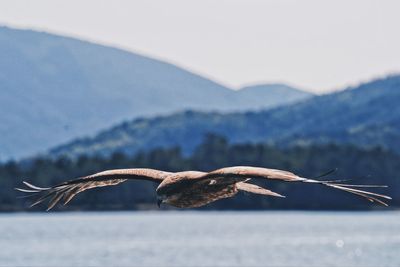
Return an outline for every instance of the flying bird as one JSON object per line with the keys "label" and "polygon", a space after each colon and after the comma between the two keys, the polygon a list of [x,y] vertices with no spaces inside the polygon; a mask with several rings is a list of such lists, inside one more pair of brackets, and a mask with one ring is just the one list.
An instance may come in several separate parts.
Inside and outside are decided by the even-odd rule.
{"label": "flying bird", "polygon": [[[27,182],[23,182],[27,188],[15,188],[17,190],[39,196],[37,200],[31,205],[31,207],[50,199],[47,210],[52,209],[61,199],[66,204],[77,194],[92,188],[107,186],[116,185],[129,180],[145,180],[154,182],[158,184],[156,191],[158,207],[162,203],[181,208],[191,208],[200,207],[223,198],[233,197],[240,191],[274,197],[285,197],[285,196],[254,184],[250,183],[252,179],[263,180],[273,179],[288,182],[313,183],[348,192],[366,199],[372,202],[376,202],[382,205],[387,206],[384,200],[392,199],[388,196],[358,189],[365,187],[387,187],[379,185],[363,185],[345,184],[341,182],[344,180],[325,181],[303,178],[291,172],[280,170],[257,167],[241,166],[235,166],[218,169],[210,172],[190,171],[174,172],[169,172],[152,169],[146,169],[140,168],[108,170],[91,175],[67,181],[52,187],[43,188],[35,186]],[[331,173],[327,173],[318,177],[319,178]]]}

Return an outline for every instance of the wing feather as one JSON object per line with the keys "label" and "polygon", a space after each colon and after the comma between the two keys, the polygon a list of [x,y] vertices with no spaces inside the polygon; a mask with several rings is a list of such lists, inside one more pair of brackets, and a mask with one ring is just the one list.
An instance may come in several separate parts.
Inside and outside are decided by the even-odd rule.
{"label": "wing feather", "polygon": [[160,183],[172,173],[151,169],[118,169],[116,170],[109,170],[68,181],[52,187],[44,188],[35,186],[27,182],[23,182],[27,189],[23,188],[16,188],[16,190],[23,192],[36,194],[41,193],[40,197],[30,206],[32,207],[50,198],[47,211],[51,209],[63,198],[64,205],[73,199],[77,194],[89,189],[100,187],[116,185],[129,180],[146,180]]}
{"label": "wing feather", "polygon": [[385,187],[387,186],[373,185],[358,185],[344,184],[340,183],[336,184],[335,181],[320,181],[312,179],[303,178],[291,172],[281,170],[246,166],[237,166],[233,167],[230,167],[218,169],[202,176],[197,179],[211,179],[241,178],[276,179],[291,182],[295,182],[314,183],[319,184],[340,190],[360,196],[374,202],[377,202],[383,205],[387,206],[388,204],[378,198],[390,199],[392,198],[388,196],[354,188],[355,187]]}
{"label": "wing feather", "polygon": [[275,169],[264,168],[258,167],[240,166],[231,167],[223,168],[212,171],[200,178],[200,179],[215,178],[225,178],[229,177],[242,178],[247,178],[249,177],[254,178],[271,179],[275,179],[287,181],[298,181],[302,179],[302,178],[295,174],[291,172]]}

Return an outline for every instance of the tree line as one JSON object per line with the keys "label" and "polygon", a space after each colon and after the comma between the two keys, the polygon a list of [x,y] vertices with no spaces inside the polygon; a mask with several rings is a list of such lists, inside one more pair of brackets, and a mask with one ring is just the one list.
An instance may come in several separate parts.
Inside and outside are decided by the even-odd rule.
{"label": "tree line", "polygon": [[[82,156],[76,159],[70,159],[66,157],[54,158],[38,157],[27,161],[17,162],[11,161],[0,164],[0,211],[35,210],[46,210],[43,206],[28,208],[33,199],[29,198],[19,198],[24,194],[13,189],[20,186],[24,179],[36,185],[46,187],[68,180],[108,169],[125,168],[153,168],[168,171],[196,170],[207,171],[227,166],[240,165],[257,166],[287,170],[305,177],[312,178],[337,167],[337,172],[321,179],[348,179],[355,184],[384,184],[390,187],[374,190],[390,195],[394,198],[389,204],[393,207],[400,207],[400,185],[400,156],[378,147],[366,150],[351,146],[334,144],[304,147],[296,147],[281,149],[265,144],[229,144],[224,137],[210,133],[192,155],[183,155],[180,148],[158,149],[148,152],[140,152],[133,156],[116,153],[110,157]],[[287,196],[285,199],[259,196],[242,193],[231,199],[222,200],[206,206],[202,209],[322,209],[336,210],[376,209],[381,207],[352,195],[319,185],[269,181],[255,181],[260,185]],[[155,183],[136,181],[130,181],[117,186],[92,189],[80,194],[66,206],[58,206],[55,210],[111,210],[156,209]]]}

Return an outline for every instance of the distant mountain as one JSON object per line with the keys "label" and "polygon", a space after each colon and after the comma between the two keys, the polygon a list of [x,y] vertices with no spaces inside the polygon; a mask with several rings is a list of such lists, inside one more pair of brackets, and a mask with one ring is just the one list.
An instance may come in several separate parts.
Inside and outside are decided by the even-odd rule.
{"label": "distant mountain", "polygon": [[165,147],[180,146],[185,153],[191,153],[196,146],[201,142],[206,133],[216,133],[226,136],[232,143],[253,142],[264,142],[281,146],[304,145],[326,143],[353,144],[363,147],[381,146],[400,153],[400,75],[375,80],[340,92],[314,97],[296,104],[265,111],[227,114],[192,112],[186,112],[148,119],[138,119],[124,123],[102,132],[93,138],[81,139],[56,148],[51,151],[52,155],[65,155],[76,156],[82,154],[93,154],[108,155],[117,151],[129,154],[142,150],[148,150],[157,147]]}
{"label": "distant mountain", "polygon": [[309,93],[289,86],[284,84],[260,84],[256,85],[244,87],[237,91],[236,95],[241,101],[244,108],[242,110],[250,111],[261,110],[266,108],[264,107],[278,107],[277,103],[281,103],[282,100],[285,99],[285,104],[289,104],[297,102],[301,99],[307,99],[310,95]]}
{"label": "distant mountain", "polygon": [[0,160],[12,157],[18,158],[36,153],[77,137],[94,134],[100,130],[120,122],[140,116],[151,116],[175,112],[180,110],[189,109],[205,111],[237,111],[272,107],[303,99],[311,94],[294,90],[290,97],[277,97],[277,92],[272,85],[267,90],[249,89],[237,92],[171,64],[118,49],[46,33],[27,30],[17,30],[4,27],[0,28]]}

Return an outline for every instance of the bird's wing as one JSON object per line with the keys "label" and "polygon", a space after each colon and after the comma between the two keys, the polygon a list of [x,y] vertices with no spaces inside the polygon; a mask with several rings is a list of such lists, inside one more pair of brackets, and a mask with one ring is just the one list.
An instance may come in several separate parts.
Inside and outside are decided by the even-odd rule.
{"label": "bird's wing", "polygon": [[237,166],[233,167],[230,167],[218,169],[210,172],[196,179],[202,180],[213,179],[230,179],[234,178],[241,179],[249,178],[264,179],[274,179],[286,181],[291,182],[296,182],[313,183],[320,184],[354,194],[362,197],[367,199],[372,202],[376,202],[386,206],[388,205],[381,199],[391,199],[391,197],[384,195],[362,190],[355,188],[370,187],[387,187],[385,186],[357,185],[337,183],[334,181],[320,181],[312,179],[303,178],[291,172],[281,170],[264,168],[257,167],[241,166]]}
{"label": "bird's wing", "polygon": [[16,188],[18,191],[36,194],[40,195],[36,202],[31,205],[31,207],[36,205],[50,198],[48,209],[49,210],[55,206],[62,198],[65,205],[77,194],[86,190],[97,187],[116,185],[127,180],[146,180],[159,183],[172,173],[151,169],[117,169],[115,170],[108,170],[91,175],[68,181],[52,187],[44,188],[35,186],[27,182],[23,182],[27,187],[26,189]]}
{"label": "bird's wing", "polygon": [[228,167],[215,170],[208,173],[199,179],[220,178],[250,178],[275,179],[287,181],[296,181],[302,178],[295,174],[290,172],[281,170],[265,168],[258,167],[240,166],[233,167]]}
{"label": "bird's wing", "polygon": [[282,195],[267,189],[256,185],[244,182],[239,182],[235,184],[238,190],[255,194],[265,195],[269,196],[282,197],[286,197]]}

